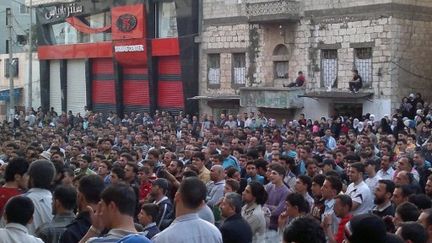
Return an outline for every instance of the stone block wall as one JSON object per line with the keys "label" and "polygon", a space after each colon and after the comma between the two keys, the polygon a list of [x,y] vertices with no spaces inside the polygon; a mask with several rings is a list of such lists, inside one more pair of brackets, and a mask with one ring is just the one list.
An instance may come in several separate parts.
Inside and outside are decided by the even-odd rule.
{"label": "stone block wall", "polygon": [[245,15],[245,11],[244,4],[241,4],[242,0],[203,0],[203,18],[206,19],[219,18],[234,17],[243,16]]}

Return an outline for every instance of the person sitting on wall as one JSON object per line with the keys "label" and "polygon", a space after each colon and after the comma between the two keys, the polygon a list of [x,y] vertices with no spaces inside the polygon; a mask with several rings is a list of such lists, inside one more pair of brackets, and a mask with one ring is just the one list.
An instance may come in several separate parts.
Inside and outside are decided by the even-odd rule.
{"label": "person sitting on wall", "polygon": [[283,87],[302,87],[305,81],[305,77],[302,71],[300,71],[298,72],[298,76],[295,81],[296,82],[293,82],[287,85],[284,84]]}
{"label": "person sitting on wall", "polygon": [[359,71],[355,69],[351,72],[353,72],[353,77],[351,81],[349,83],[349,88],[352,93],[358,93],[359,89],[362,88],[362,79],[358,72]]}

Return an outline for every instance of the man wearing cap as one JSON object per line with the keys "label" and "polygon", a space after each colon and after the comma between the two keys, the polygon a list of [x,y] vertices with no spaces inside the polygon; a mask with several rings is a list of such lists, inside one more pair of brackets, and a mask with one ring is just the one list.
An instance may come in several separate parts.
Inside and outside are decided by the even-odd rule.
{"label": "man wearing cap", "polygon": [[169,183],[166,179],[162,178],[158,178],[153,182],[151,194],[152,198],[154,198],[154,203],[159,206],[159,213],[156,222],[158,226],[161,230],[166,228],[170,224],[174,218],[174,212],[173,205],[170,199],[166,196],[169,188]]}
{"label": "man wearing cap", "polygon": [[174,242],[179,243],[222,243],[222,236],[219,230],[215,226],[208,222],[199,218],[197,213],[201,208],[206,197],[206,185],[196,177],[189,177],[182,181],[174,199],[175,205],[176,218],[169,227],[152,238],[153,243],[170,243]]}

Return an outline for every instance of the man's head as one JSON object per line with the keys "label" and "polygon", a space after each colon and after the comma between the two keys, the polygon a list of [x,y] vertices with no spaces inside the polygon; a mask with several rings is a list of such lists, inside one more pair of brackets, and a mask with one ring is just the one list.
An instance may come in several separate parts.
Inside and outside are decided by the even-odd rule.
{"label": "man's head", "polygon": [[224,170],[222,166],[220,165],[213,165],[210,170],[210,179],[215,182],[218,182],[224,179]]}
{"label": "man's head", "polygon": [[183,179],[177,192],[175,198],[176,210],[178,206],[179,207],[189,210],[196,211],[200,209],[203,204],[207,194],[207,189],[205,185],[201,180],[196,177],[190,177]]}
{"label": "man's head", "polygon": [[156,221],[159,213],[159,206],[153,203],[146,203],[142,205],[140,213],[139,212],[138,217],[139,223],[145,226]]}
{"label": "man's head", "polygon": [[392,202],[397,206],[403,203],[408,201],[408,197],[415,192],[407,185],[404,185],[400,186],[396,185],[392,198]]}
{"label": "man's head", "polygon": [[156,200],[158,200],[164,196],[168,191],[169,187],[169,183],[166,179],[162,178],[157,178],[153,183],[151,194]]}
{"label": "man's head", "polygon": [[345,235],[349,243],[363,243],[367,242],[382,243],[386,243],[386,228],[384,222],[378,216],[370,214],[360,214],[362,215],[357,215],[352,218],[345,226]]}
{"label": "man's head", "polygon": [[412,168],[414,165],[414,161],[409,157],[401,157],[398,161],[398,170],[401,171],[411,172]]}
{"label": "man's head", "polygon": [[79,155],[77,158],[77,160],[79,164],[79,166],[81,170],[85,170],[88,169],[89,166],[91,162],[91,157],[87,155]]}
{"label": "man's head", "polygon": [[131,187],[127,185],[123,184],[118,184],[114,185],[111,185],[102,191],[101,195],[101,199],[99,203],[99,209],[105,224],[105,228],[113,228],[113,226],[118,221],[120,217],[125,217],[133,219],[135,213],[136,201],[136,197],[135,193]]}
{"label": "man's head", "polygon": [[432,209],[425,209],[420,215],[417,221],[419,223],[425,228],[430,239],[432,239]]}
{"label": "man's head", "polygon": [[416,205],[413,204],[409,202],[405,202],[397,206],[394,219],[392,220],[396,227],[399,227],[402,222],[414,221],[418,221],[417,220],[420,215],[420,212]]}
{"label": "man's head", "polygon": [[119,184],[119,183],[124,181],[125,177],[125,173],[124,169],[120,166],[117,165],[112,167],[110,175],[111,183],[114,184]]}
{"label": "man's head", "polygon": [[55,168],[53,164],[49,161],[47,160],[37,160],[33,162],[32,162],[30,166],[28,171],[29,179],[29,187],[32,188],[50,189],[51,185],[52,182],[55,176]]}
{"label": "man's head", "polygon": [[64,186],[62,185],[55,188],[53,195],[53,215],[55,215],[60,212],[68,211],[72,212],[76,207],[77,201],[77,192],[75,188],[71,186]]}
{"label": "man's head", "polygon": [[336,216],[340,218],[344,218],[347,214],[348,215],[351,210],[352,206],[352,200],[350,196],[342,194],[343,195],[337,195],[335,199],[334,210]]}
{"label": "man's head", "polygon": [[352,163],[349,168],[349,175],[348,175],[351,182],[353,182],[356,184],[362,181],[363,180],[364,168],[364,164],[360,162],[355,162],[357,163]]}
{"label": "man's head", "polygon": [[412,177],[411,173],[410,173],[406,171],[402,170],[397,173],[395,178],[394,180],[396,185],[409,185],[411,182]]}
{"label": "man's head", "polygon": [[18,186],[19,188],[26,189],[28,185],[28,181],[29,177],[28,176],[27,171],[29,167],[29,163],[23,158],[15,158],[10,161],[6,167],[4,176],[5,182],[15,182]]}
{"label": "man's head", "polygon": [[337,177],[333,176],[327,176],[325,180],[321,189],[323,199],[329,200],[333,199],[336,195],[338,195],[342,189],[342,184],[341,180]]}
{"label": "man's head", "polygon": [[295,220],[286,227],[283,233],[283,242],[286,243],[294,242],[299,243],[312,243],[310,242],[319,243],[326,243],[326,238],[324,232],[319,222],[315,219],[311,217],[301,217]]}
{"label": "man's head", "polygon": [[430,175],[427,180],[425,187],[425,191],[426,195],[429,195],[427,196],[432,197],[432,175]]}
{"label": "man's head", "polygon": [[197,152],[192,155],[192,164],[196,167],[201,171],[205,164],[205,154],[202,152]]}
{"label": "man's head", "polygon": [[405,222],[407,223],[402,223],[400,227],[396,230],[396,235],[402,238],[405,242],[414,243],[427,243],[428,241],[428,235],[426,229],[420,224],[416,222]]}
{"label": "man's head", "polygon": [[242,199],[240,195],[234,192],[228,192],[230,193],[226,193],[220,205],[221,212],[222,216],[227,218],[231,216],[236,214],[240,214],[242,206]]}
{"label": "man's head", "polygon": [[85,176],[79,180],[77,200],[80,211],[85,210],[86,210],[86,206],[91,205],[96,205],[100,200],[100,195],[104,188],[105,187],[104,182],[102,178],[96,175],[87,175],[89,176]]}
{"label": "man's head", "polygon": [[281,165],[277,163],[273,163],[269,165],[270,179],[271,183],[278,185],[281,181],[282,182],[286,172],[285,168]]}
{"label": "man's head", "polygon": [[27,197],[23,196],[15,196],[8,200],[7,205],[6,203],[4,214],[5,214],[5,218],[7,223],[13,223],[20,224],[24,226],[32,222],[34,210],[34,205],[31,199]]}
{"label": "man's head", "polygon": [[395,185],[393,181],[389,180],[379,180],[376,188],[374,193],[375,195],[374,203],[377,205],[381,205],[390,201],[392,197],[395,187]]}
{"label": "man's head", "polygon": [[125,181],[130,182],[134,181],[138,172],[138,166],[133,162],[128,162],[125,166],[124,170],[125,174]]}
{"label": "man's head", "polygon": [[247,175],[251,177],[255,177],[257,174],[257,169],[255,163],[252,161],[248,161],[246,167],[246,171]]}
{"label": "man's head", "polygon": [[168,166],[167,169],[170,173],[174,175],[174,176],[180,173],[183,169],[184,165],[181,161],[177,160],[172,160]]}
{"label": "man's head", "polygon": [[301,194],[304,194],[311,190],[310,189],[312,185],[312,179],[308,176],[304,175],[300,175],[296,180],[295,189],[295,191]]}

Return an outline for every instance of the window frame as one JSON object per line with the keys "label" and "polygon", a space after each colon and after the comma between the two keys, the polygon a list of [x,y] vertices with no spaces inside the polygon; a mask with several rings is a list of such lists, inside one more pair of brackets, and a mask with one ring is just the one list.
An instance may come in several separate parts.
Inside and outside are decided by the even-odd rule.
{"label": "window frame", "polygon": [[[208,54],[207,55],[207,68],[206,77],[208,88],[215,89],[219,89],[221,85],[221,61],[220,63],[221,58],[221,54],[219,53],[210,53]],[[209,77],[210,68],[216,68],[218,67],[219,69],[219,82],[217,83],[211,83]],[[218,60],[214,62],[216,65],[212,66],[213,62],[210,61],[211,58],[216,58],[213,60]]]}
{"label": "window frame", "polygon": [[[246,57],[246,53],[242,52],[238,52],[240,53],[231,53],[231,87],[235,89],[237,89],[240,87],[244,87],[246,86],[247,78],[247,72]],[[244,82],[242,83],[238,83],[236,82],[235,73],[235,68],[244,68]],[[244,67],[236,67],[236,57],[242,57],[242,59],[240,62],[240,63],[244,63]]]}
{"label": "window frame", "polygon": [[[363,83],[362,81],[363,88],[368,88],[372,87],[373,79],[373,47],[355,47],[357,48],[353,48],[353,67],[359,71],[359,74],[362,78]],[[357,59],[360,59],[361,61],[361,58],[357,58],[358,51],[362,49],[364,50],[368,50],[370,57],[368,58],[363,58],[366,59],[370,59],[370,64],[369,62],[370,67],[370,71],[369,71],[368,75],[363,75],[365,74],[361,71],[365,69],[363,69],[358,67],[357,64]]]}
{"label": "window frame", "polygon": [[[320,70],[321,68],[320,75],[321,79],[320,84],[320,88],[327,88],[325,82],[324,77],[325,79],[325,71],[323,67],[324,61],[324,59],[330,59],[328,60],[335,59],[336,61],[335,69],[336,67],[335,73],[336,75],[335,80],[331,87],[332,88],[336,88],[338,84],[338,73],[339,69],[338,64],[339,66],[338,53],[338,49],[334,48],[328,48],[324,49],[321,49],[320,58]],[[336,58],[325,58],[325,52],[329,52],[332,51],[336,53]]]}

